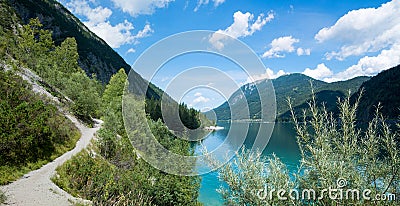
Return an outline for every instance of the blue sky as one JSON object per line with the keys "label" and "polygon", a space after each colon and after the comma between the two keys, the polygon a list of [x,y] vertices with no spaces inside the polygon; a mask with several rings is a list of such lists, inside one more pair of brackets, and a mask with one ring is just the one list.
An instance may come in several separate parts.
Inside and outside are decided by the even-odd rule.
{"label": "blue sky", "polygon": [[[235,0],[115,0],[58,0],[80,19],[90,29],[103,39],[112,47],[131,65],[151,45],[173,34],[193,30],[209,30],[222,32],[243,41],[257,54],[268,70],[252,79],[275,78],[280,75],[298,72],[328,82],[344,80],[363,75],[373,75],[400,63],[400,0],[386,1],[370,0],[336,1],[320,0],[316,1],[284,0],[272,0],[268,1],[252,0],[241,1]],[[157,74],[151,81],[163,89],[185,68],[192,66],[211,66],[227,72],[240,85],[249,82],[248,78],[239,72],[234,72],[241,70],[230,63],[220,59],[202,55],[197,57],[189,56],[181,60],[173,61]],[[176,99],[184,101],[191,106],[203,110],[217,106],[229,95],[219,95],[216,89],[199,88],[175,95],[173,90],[168,92]]]}

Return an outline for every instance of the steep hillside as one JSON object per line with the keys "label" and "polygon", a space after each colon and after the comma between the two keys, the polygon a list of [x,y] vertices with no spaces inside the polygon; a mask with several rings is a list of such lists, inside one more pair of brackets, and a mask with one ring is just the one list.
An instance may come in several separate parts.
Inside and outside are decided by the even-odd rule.
{"label": "steep hillside", "polygon": [[[91,31],[77,18],[61,4],[54,0],[1,0],[5,10],[9,13],[1,18],[3,19],[2,25],[7,28],[12,28],[11,23],[27,24],[31,18],[38,18],[43,25],[43,29],[52,30],[52,37],[57,46],[67,38],[74,37],[77,43],[79,58],[78,62],[80,67],[90,76],[95,73],[97,79],[106,84],[112,75],[116,73],[120,68],[124,68],[127,73],[131,70],[131,66],[103,40]],[[149,98],[159,99],[163,93],[161,90],[152,84],[150,84],[147,94]],[[130,81],[142,85],[147,82],[133,71],[130,75]],[[14,22],[7,20],[9,16],[18,16]]]}
{"label": "steep hillside", "polygon": [[[322,102],[327,102],[328,109],[332,109],[336,108],[336,103],[337,97],[344,97],[349,90],[353,93],[358,90],[359,86],[365,81],[369,79],[369,77],[357,77],[353,79],[345,81],[331,83],[327,83],[319,80],[317,80],[302,74],[297,73],[293,74],[287,75],[272,80],[276,96],[277,114],[277,118],[280,120],[285,120],[290,117],[288,112],[289,108],[286,99],[290,97],[294,107],[299,109],[304,107],[311,98],[311,88],[310,81],[311,81],[318,100]],[[249,106],[251,119],[256,119],[260,117],[260,110],[259,95],[256,88],[262,91],[263,93],[266,88],[266,80],[262,80],[255,83],[257,87],[253,84],[248,84],[241,87],[242,92],[243,92]],[[226,120],[231,119],[229,106],[227,102],[213,110],[217,116],[219,120]],[[245,98],[239,94],[242,93],[238,90],[230,96],[230,101],[239,98]],[[234,103],[232,107],[238,107]]]}
{"label": "steep hillside", "polygon": [[[51,30],[44,29],[42,23],[48,20],[38,13],[39,18],[30,19],[28,24],[24,24],[19,18],[14,9],[25,11],[17,6],[12,8],[7,0],[0,0],[0,69],[0,114],[0,185],[20,177],[26,171],[37,168],[74,146],[78,135],[73,125],[58,112],[58,108],[71,111],[78,117],[90,124],[93,117],[103,117],[104,125],[97,135],[96,142],[88,152],[84,150],[58,170],[58,174],[55,180],[59,186],[74,195],[92,200],[94,205],[151,205],[146,203],[161,205],[199,205],[197,200],[200,181],[198,177],[184,177],[167,174],[153,167],[141,158],[132,146],[125,130],[122,114],[122,92],[127,76],[123,68],[109,82],[105,90],[95,78],[89,78],[78,64],[81,59],[77,49],[83,46],[73,37],[66,38],[60,44],[55,44]],[[160,121],[154,121],[144,114],[140,117],[135,111],[136,123],[143,126],[147,123],[159,142],[167,149],[175,153],[188,156],[193,154],[190,143],[180,138]],[[50,93],[59,100],[55,107],[53,101],[42,100],[41,96],[32,94],[32,88],[16,74],[25,70],[37,77],[37,84],[43,85],[43,91]],[[150,100],[158,100],[164,93],[152,84],[145,92],[140,90],[147,82],[132,71],[129,75],[131,89],[147,95]],[[179,109],[182,119],[191,126],[197,126],[199,113],[182,105]],[[57,7],[48,6],[46,11],[42,6],[51,1],[34,1],[34,5],[27,7],[36,15],[37,11],[48,12],[55,15],[64,14],[65,10],[57,11]],[[148,136],[144,129],[136,127],[135,133],[140,137]],[[132,108],[141,110],[144,102],[138,100]],[[35,202],[35,198],[40,199],[39,205],[46,205],[46,201],[35,195],[31,202]],[[16,1],[13,6],[32,1]],[[25,204],[12,200],[16,195],[9,199],[20,206]],[[96,46],[84,49],[97,50]],[[4,196],[0,191],[0,202]],[[178,103],[167,97],[174,104]],[[56,32],[65,33],[62,29]],[[2,72],[3,68],[10,73]],[[82,28],[76,23],[76,28]],[[66,101],[60,101],[60,97]]]}
{"label": "steep hillside", "polygon": [[96,74],[97,78],[104,82],[108,82],[112,74],[116,73],[120,68],[124,68],[127,71],[131,68],[117,53],[100,38],[93,33],[81,22],[59,3],[54,0],[5,0],[16,12],[21,19],[23,24],[27,24],[30,19],[38,17],[45,29],[53,31],[53,38],[57,46],[68,37],[74,37],[76,40],[78,45],[79,61],[79,66],[86,71],[88,75]]}
{"label": "steep hillside", "polygon": [[398,119],[400,115],[400,97],[399,93],[400,89],[400,65],[397,66],[382,72],[362,84],[360,88],[351,98],[352,102],[354,103],[359,95],[362,89],[364,89],[364,92],[360,100],[359,107],[357,115],[358,120],[363,121],[367,121],[373,118],[376,107],[380,102],[381,108],[381,112],[384,117],[391,119]]}
{"label": "steep hillside", "polygon": [[[347,96],[343,92],[336,90],[321,90],[323,91],[316,92],[315,95],[315,101],[318,106],[323,106],[325,107],[327,111],[332,112],[335,116],[339,113],[338,104],[338,99],[344,100],[343,99]],[[300,118],[302,118],[303,111],[307,111],[306,115],[311,116],[309,109],[310,108],[309,103],[312,99],[310,98],[306,100],[301,104],[293,107],[293,109],[296,115]],[[280,121],[290,121],[292,120],[292,116],[291,111],[288,110],[276,118]]]}
{"label": "steep hillside", "polygon": [[52,103],[51,99],[46,99],[37,93],[32,91],[32,85],[11,71],[6,71],[5,65],[0,65],[0,165],[0,185],[3,185],[21,177],[24,173],[30,170],[39,168],[45,163],[54,159],[65,152],[73,148],[80,135],[77,129]]}
{"label": "steep hillside", "polygon": [[[138,91],[145,87],[148,83],[149,86],[147,90],[143,91],[149,99],[159,100],[163,96],[164,92],[160,89],[151,83],[150,84],[134,71],[130,72],[131,68],[117,53],[100,38],[93,33],[78,19],[74,16],[65,8],[61,4],[54,0],[1,0],[0,9],[2,12],[0,15],[0,25],[6,32],[10,33],[15,30],[21,25],[27,24],[33,18],[38,18],[44,29],[52,32],[52,38],[56,45],[60,45],[66,39],[72,37],[75,39],[78,50],[79,57],[78,62],[79,66],[90,76],[95,73],[97,79],[103,82],[103,84],[107,83],[112,75],[116,73],[120,68],[124,68],[127,74],[129,71],[129,80],[131,84],[131,89]],[[164,95],[168,102],[175,103],[173,99],[167,95]]]}

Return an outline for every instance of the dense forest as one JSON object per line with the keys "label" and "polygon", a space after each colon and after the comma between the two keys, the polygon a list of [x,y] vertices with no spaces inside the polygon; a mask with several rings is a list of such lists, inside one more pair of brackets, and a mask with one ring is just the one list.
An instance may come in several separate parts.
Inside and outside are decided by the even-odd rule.
{"label": "dense forest", "polygon": [[53,41],[51,35],[51,31],[42,29],[42,25],[38,19],[32,19],[29,24],[22,26],[18,31],[18,35],[14,35],[13,31],[7,30],[0,31],[2,40],[2,47],[7,49],[2,49],[2,56],[5,62],[16,68],[22,67],[29,68],[41,77],[43,81],[41,83],[55,96],[65,100],[64,103],[70,107],[75,114],[83,120],[89,122],[91,118],[97,116],[96,108],[100,101],[100,95],[102,87],[100,83],[95,78],[89,78],[85,73],[78,65],[77,60],[79,56],[77,52],[77,45],[74,38],[68,38],[63,41],[60,46],[56,46]]}
{"label": "dense forest", "polygon": [[[195,129],[199,128],[201,124],[200,119],[200,115],[202,115],[199,111],[192,108],[188,108],[186,104],[182,103],[177,106],[174,102],[170,103],[166,103],[166,105],[163,105],[163,110],[162,112],[162,105],[161,107],[162,102],[153,98],[149,99],[146,99],[146,103],[145,110],[149,114],[151,119],[155,121],[159,120],[159,119],[165,123],[163,116],[163,112],[165,116],[166,111],[171,112],[179,112],[180,119],[171,118],[172,120],[168,125],[169,128],[175,131],[184,131],[185,128],[191,129]],[[177,111],[173,111],[176,110],[176,106],[178,107]],[[182,121],[183,125],[180,124]]]}
{"label": "dense forest", "polygon": [[358,91],[353,95],[351,99],[352,103],[356,101],[358,96],[362,93],[359,105],[359,109],[357,113],[357,119],[364,122],[369,121],[374,118],[374,112],[377,107],[381,107],[380,109],[382,114],[387,118],[393,120],[397,120],[400,115],[400,98],[399,94],[400,88],[400,65],[397,66],[384,71],[373,77],[370,80],[363,83]]}
{"label": "dense forest", "polygon": [[[389,120],[394,121],[398,120],[400,113],[400,101],[397,90],[398,92],[400,90],[399,77],[400,69],[400,65],[388,69],[367,80],[362,82],[366,78],[362,77],[358,77],[352,80],[331,83],[329,88],[324,88],[324,90],[316,92],[315,97],[316,104],[320,107],[324,106],[327,111],[332,113],[335,118],[338,118],[340,113],[338,101],[343,100],[347,97],[350,97],[351,104],[355,104],[359,97],[360,97],[356,118],[357,122],[365,123],[370,121],[374,118],[376,109],[379,108],[382,115]],[[310,99],[308,99],[303,103],[292,108],[297,114],[301,114],[303,110],[308,110]],[[288,120],[291,116],[291,112],[287,111],[278,117],[279,120]],[[351,93],[344,91],[346,88],[352,88]],[[311,113],[307,111],[307,116],[311,118]],[[358,90],[354,89],[359,85]],[[358,79],[362,81],[354,81]],[[350,87],[352,83],[354,87]]]}

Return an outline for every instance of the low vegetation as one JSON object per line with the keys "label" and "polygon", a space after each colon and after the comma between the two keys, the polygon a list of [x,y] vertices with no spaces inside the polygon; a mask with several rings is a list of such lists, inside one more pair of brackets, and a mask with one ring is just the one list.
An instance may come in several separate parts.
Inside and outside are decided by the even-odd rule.
{"label": "low vegetation", "polygon": [[[1,67],[0,80],[0,101],[1,107],[0,114],[0,184],[6,184],[20,177],[27,172],[38,168],[74,147],[80,136],[79,132],[72,122],[63,115],[56,106],[56,103],[44,96],[39,95],[33,92],[30,84],[17,75],[24,72],[25,67],[40,76],[37,83],[41,85],[61,102],[58,106],[69,110],[82,120],[90,125],[92,117],[98,116],[97,106],[100,101],[101,86],[95,78],[89,78],[78,65],[77,44],[73,38],[68,38],[58,46],[53,43],[51,31],[42,29],[42,25],[37,18],[31,20],[28,25],[16,26],[18,20],[16,16],[11,15],[9,21],[0,21],[0,61]],[[12,14],[12,10],[2,0],[0,8]],[[5,68],[9,69],[6,73]]]}
{"label": "low vegetation", "polygon": [[76,127],[48,101],[44,101],[43,98],[31,91],[31,86],[20,77],[14,74],[10,71],[6,72],[0,69],[0,166],[0,184],[6,184],[20,177],[27,171],[38,168],[45,163],[73,148],[80,135]]}
{"label": "low vegetation", "polygon": [[[298,144],[300,149],[302,158],[300,164],[299,171],[292,175],[277,156],[265,158],[259,153],[251,153],[245,150],[239,154],[237,159],[222,169],[220,178],[226,182],[226,186],[222,187],[220,191],[227,205],[397,205],[400,189],[399,169],[400,165],[400,147],[396,139],[399,135],[398,128],[393,132],[379,113],[379,109],[376,109],[374,119],[369,122],[368,128],[364,131],[359,130],[356,125],[356,114],[358,101],[352,106],[348,98],[339,103],[339,120],[334,119],[325,109],[316,107],[315,97],[308,107],[312,115],[312,120],[299,122],[294,111],[293,116],[297,133]],[[386,200],[378,200],[377,197],[386,197]],[[369,199],[363,197],[365,190]],[[297,199],[294,190],[299,192]],[[309,191],[316,191],[316,196],[312,192],[308,194]],[[334,192],[328,194],[328,190]]]}

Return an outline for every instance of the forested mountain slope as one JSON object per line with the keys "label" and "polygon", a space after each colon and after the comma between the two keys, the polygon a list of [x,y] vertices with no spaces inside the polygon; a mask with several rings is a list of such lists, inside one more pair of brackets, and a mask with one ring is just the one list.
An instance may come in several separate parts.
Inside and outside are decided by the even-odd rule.
{"label": "forested mountain slope", "polygon": [[384,71],[373,77],[369,80],[363,83],[358,91],[352,96],[351,100],[354,102],[360,94],[361,90],[363,90],[362,96],[360,100],[359,107],[357,115],[358,120],[363,121],[367,121],[371,120],[374,116],[376,107],[380,104],[381,108],[380,110],[382,114],[385,118],[394,119],[398,119],[400,116],[400,65],[392,68]]}
{"label": "forested mountain slope", "polygon": [[[311,99],[312,91],[310,82],[319,100],[324,100],[321,102],[327,102],[329,106],[328,109],[336,107],[336,103],[337,97],[343,97],[347,94],[349,90],[353,93],[358,90],[358,89],[363,82],[369,79],[369,77],[358,77],[345,81],[329,83],[314,79],[305,75],[297,73],[285,75],[272,80],[275,92],[277,109],[277,120],[286,120],[290,119],[289,111],[289,107],[286,99],[290,96],[293,106],[297,109],[303,108],[307,102]],[[270,80],[261,80],[254,83],[247,84],[241,87],[244,97],[241,94],[239,90],[231,95],[230,100],[233,104],[231,106],[235,107],[234,99],[246,98],[249,106],[250,116],[248,119],[255,119],[260,118],[260,99],[258,91],[264,91],[267,87],[266,81],[272,81]],[[219,120],[226,120],[231,119],[230,114],[230,109],[227,101],[220,106],[214,109],[214,111]]]}
{"label": "forested mountain slope", "polygon": [[38,17],[43,26],[44,29],[52,31],[52,36],[57,46],[68,37],[74,37],[78,45],[79,61],[79,66],[86,71],[88,75],[96,74],[97,78],[104,82],[108,82],[112,74],[116,73],[120,68],[124,68],[127,72],[131,67],[104,41],[89,30],[85,25],[58,2],[54,0],[5,0],[16,12],[21,19],[23,24],[28,24],[30,19]]}

